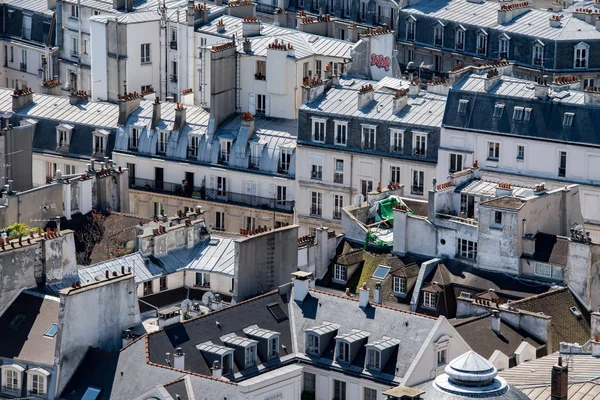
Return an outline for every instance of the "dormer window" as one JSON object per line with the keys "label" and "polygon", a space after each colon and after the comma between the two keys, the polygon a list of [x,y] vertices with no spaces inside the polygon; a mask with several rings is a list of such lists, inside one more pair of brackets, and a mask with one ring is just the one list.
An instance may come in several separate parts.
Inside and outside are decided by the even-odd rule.
{"label": "dormer window", "polygon": [[326,119],[313,117],[312,120],[312,141],[318,143],[325,143],[326,131]]}
{"label": "dormer window", "polygon": [[198,156],[200,141],[200,136],[198,135],[190,135],[189,137],[188,150],[188,157],[197,158]]}
{"label": "dormer window", "polygon": [[543,64],[544,52],[544,45],[541,41],[537,40],[533,45],[532,65],[536,66],[540,66]]}
{"label": "dormer window", "polygon": [[505,59],[509,57],[509,49],[510,39],[507,35],[503,34],[502,34],[499,40],[499,45],[498,58],[503,59]]}
{"label": "dormer window", "polygon": [[335,123],[335,144],[338,145],[342,146],[346,146],[347,142],[348,121],[340,121],[336,120]]}
{"label": "dormer window", "polygon": [[367,150],[375,150],[376,138],[376,126],[372,125],[362,125],[362,149]]}
{"label": "dormer window", "polygon": [[336,342],[336,360],[345,363],[351,363],[367,340],[370,334],[364,331],[353,329],[348,333],[336,336],[335,338]]}
{"label": "dormer window", "polygon": [[373,370],[381,370],[381,352],[378,350],[373,348],[369,348],[367,352],[367,368]]}
{"label": "dormer window", "polygon": [[370,370],[381,371],[392,355],[400,342],[399,340],[390,338],[385,336],[380,339],[366,344],[365,347],[367,351],[365,367]]}
{"label": "dormer window", "polygon": [[73,126],[65,124],[62,124],[56,127],[57,135],[57,151],[69,152],[71,133],[72,135]]}
{"label": "dormer window", "polygon": [[158,134],[157,149],[157,153],[161,154],[165,154],[167,149],[168,137],[168,132],[166,131],[159,131]]}
{"label": "dormer window", "polygon": [[233,373],[233,363],[234,349],[224,346],[215,344],[209,341],[198,345],[196,347],[211,364],[215,361],[219,361],[221,366],[223,375],[227,375]]}
{"label": "dormer window", "polygon": [[589,48],[591,47],[587,44],[582,42],[575,46],[574,53],[574,68],[587,68],[588,66]]}
{"label": "dormer window", "polygon": [[477,44],[476,53],[479,55],[484,55],[484,57],[487,53],[487,44],[488,34],[484,30],[480,30],[477,34]]}
{"label": "dormer window", "polygon": [[50,374],[49,372],[42,368],[33,368],[26,371],[27,375],[27,390],[29,394],[34,396],[43,397],[47,392],[47,380]]}
{"label": "dormer window", "polygon": [[523,119],[523,121],[529,121],[531,117],[532,108],[524,108]]}
{"label": "dormer window", "polygon": [[409,16],[406,20],[406,40],[410,41],[414,41],[415,39],[415,35],[416,29],[415,31],[416,25],[416,20],[413,16]]}
{"label": "dormer window", "polygon": [[457,109],[458,114],[466,114],[468,103],[469,105],[469,100],[464,99],[460,99],[462,100],[459,100],[458,111]]}
{"label": "dormer window", "polygon": [[417,157],[427,157],[427,134],[423,132],[413,132],[413,155]]}
{"label": "dormer window", "polygon": [[502,117],[505,105],[500,103],[496,103],[493,116],[495,118],[500,118]]}
{"label": "dormer window", "polygon": [[15,395],[20,394],[22,385],[22,380],[25,369],[19,365],[15,364],[5,364],[0,367],[2,370],[2,379],[1,392]]}
{"label": "dormer window", "polygon": [[250,346],[245,348],[245,368],[249,368],[255,366],[256,364],[256,358],[257,349],[256,345],[252,345]]}
{"label": "dormer window", "polygon": [[259,143],[252,143],[250,149],[250,155],[249,168],[258,169],[260,168],[260,161],[263,148],[263,145]]}
{"label": "dormer window", "polygon": [[564,113],[563,122],[563,126],[566,127],[571,127],[573,123],[574,117],[575,114],[570,112],[566,112]]}
{"label": "dormer window", "polygon": [[271,360],[279,357],[280,339],[280,333],[258,327],[257,325],[242,329],[246,336],[258,342],[255,348],[258,352],[261,359]]}
{"label": "dormer window", "polygon": [[406,278],[400,277],[394,277],[393,282],[393,293],[396,294],[404,295],[407,293],[406,282],[407,284]]}
{"label": "dormer window", "polygon": [[278,336],[268,340],[268,359],[271,359],[279,357],[279,340]]}
{"label": "dormer window", "polygon": [[131,128],[129,145],[129,150],[137,150],[139,146],[139,142],[141,133],[141,129],[138,127],[133,127]]}
{"label": "dormer window", "polygon": [[351,359],[350,358],[350,344],[343,341],[338,341],[337,346],[337,360],[342,362],[349,363]]}
{"label": "dormer window", "polygon": [[460,51],[464,51],[465,35],[465,28],[461,25],[460,25],[456,28],[455,35],[455,49]]}
{"label": "dormer window", "polygon": [[523,117],[524,109],[524,108],[519,106],[515,106],[513,112],[513,120],[516,121],[521,121]]}
{"label": "dormer window", "polygon": [[280,152],[279,165],[279,172],[285,174],[289,173],[289,171],[291,163],[292,149],[288,148],[282,148]]}
{"label": "dormer window", "polygon": [[314,355],[320,355],[320,350],[319,346],[320,338],[317,334],[311,333],[307,333],[307,343],[306,350],[307,354]]}
{"label": "dormer window", "polygon": [[438,21],[435,26],[434,29],[434,45],[437,47],[443,47],[444,37],[444,29],[445,25],[440,21]]}
{"label": "dormer window", "polygon": [[105,130],[97,130],[93,132],[93,150],[94,156],[104,156],[106,149],[106,144],[109,134],[109,132]]}
{"label": "dormer window", "polygon": [[221,140],[221,146],[219,163],[227,165],[230,161],[231,149],[232,142],[229,140]]}

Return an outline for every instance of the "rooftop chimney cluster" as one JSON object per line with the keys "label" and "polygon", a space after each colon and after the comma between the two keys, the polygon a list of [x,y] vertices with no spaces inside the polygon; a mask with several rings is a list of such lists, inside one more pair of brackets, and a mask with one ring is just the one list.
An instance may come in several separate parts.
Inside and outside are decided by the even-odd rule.
{"label": "rooftop chimney cluster", "polygon": [[273,229],[266,227],[268,226],[260,226],[260,225],[254,229],[250,230],[248,230],[240,229],[240,234],[245,235],[251,236],[271,231]]}
{"label": "rooftop chimney cluster", "polygon": [[132,93],[126,93],[123,95],[121,95],[118,97],[120,101],[121,100],[126,101],[140,99],[143,95],[135,91]]}
{"label": "rooftop chimney cluster", "polygon": [[242,120],[249,121],[255,120],[252,114],[253,113],[248,112],[242,112]]}
{"label": "rooftop chimney cluster", "polygon": [[600,11],[594,9],[588,8],[577,8],[576,10],[575,8],[575,13],[592,14],[599,14],[600,12]]}
{"label": "rooftop chimney cluster", "polygon": [[158,229],[153,229],[153,236],[156,236],[167,233],[167,231],[166,227],[160,225],[156,228]]}
{"label": "rooftop chimney cluster", "polygon": [[302,245],[307,244],[314,243],[315,239],[315,236],[306,235],[299,238],[298,239],[298,245]]}
{"label": "rooftop chimney cluster", "polygon": [[364,94],[375,91],[372,84],[368,84],[361,87],[359,91],[360,94]]}
{"label": "rooftop chimney cluster", "polygon": [[570,76],[556,77],[553,82],[554,84],[563,85],[567,84],[576,83],[580,81],[580,79],[576,76],[571,76],[573,75]]}
{"label": "rooftop chimney cluster", "polygon": [[504,189],[511,189],[511,184],[509,183],[505,183],[499,182],[498,185],[499,188]]}
{"label": "rooftop chimney cluster", "polygon": [[534,188],[534,192],[536,193],[543,192],[547,189],[545,189],[545,185],[543,183],[538,185],[537,184]]}
{"label": "rooftop chimney cluster", "polygon": [[452,182],[444,182],[446,183],[439,184],[436,186],[436,190],[438,191],[446,189],[453,187],[453,186]]}
{"label": "rooftop chimney cluster", "polygon": [[499,73],[497,69],[493,69],[489,71],[488,71],[487,75],[487,79],[490,79],[499,76]]}
{"label": "rooftop chimney cluster", "polygon": [[243,22],[250,23],[256,23],[260,22],[256,16],[252,17],[245,17],[243,18]]}
{"label": "rooftop chimney cluster", "polygon": [[141,93],[142,96],[145,96],[149,94],[155,93],[155,91],[153,87],[149,87],[149,88],[143,90]]}
{"label": "rooftop chimney cluster", "polygon": [[376,36],[380,35],[393,33],[393,31],[388,27],[382,27],[380,26],[376,28],[369,28],[360,35],[363,36]]}
{"label": "rooftop chimney cluster", "polygon": [[500,10],[503,11],[511,11],[517,9],[530,8],[530,3],[528,2],[520,2],[522,3],[505,4],[501,6]]}
{"label": "rooftop chimney cluster", "polygon": [[405,204],[397,203],[399,204],[395,204],[394,208],[395,210],[407,212],[408,210],[406,205]]}
{"label": "rooftop chimney cluster", "polygon": [[183,96],[184,95],[188,94],[193,93],[193,89],[191,88],[187,89],[184,89],[182,92]]}
{"label": "rooftop chimney cluster", "polygon": [[206,2],[205,3],[201,3],[195,4],[194,9],[198,11],[203,10],[208,10],[209,8]]}
{"label": "rooftop chimney cluster", "polygon": [[250,0],[239,0],[237,1],[231,1],[227,3],[227,7],[233,7],[246,6],[253,5],[253,2]]}
{"label": "rooftop chimney cluster", "polygon": [[31,88],[25,87],[20,88],[22,89],[15,89],[13,92],[13,96],[19,96],[31,94],[33,93],[33,90]]}
{"label": "rooftop chimney cluster", "polygon": [[307,17],[305,12],[304,11],[304,15],[298,14],[298,16],[302,16],[303,17],[300,22],[300,24],[307,25],[305,24],[310,24],[322,22],[330,22],[332,17],[328,14],[316,17]]}
{"label": "rooftop chimney cluster", "polygon": [[212,46],[211,50],[216,52],[219,51],[223,51],[231,48],[235,48],[235,43],[233,40],[232,42],[228,42],[223,44]]}
{"label": "rooftop chimney cluster", "polygon": [[407,96],[408,94],[408,89],[398,89],[400,90],[396,90],[394,98],[397,99],[401,97]]}
{"label": "rooftop chimney cluster", "polygon": [[282,41],[277,40],[279,39],[275,39],[274,42],[270,43],[268,46],[269,49],[284,50],[292,50],[293,48],[292,44],[288,42],[287,45]]}
{"label": "rooftop chimney cluster", "polygon": [[61,85],[61,83],[59,79],[51,79],[53,80],[48,80],[44,81],[43,86],[47,88],[50,88],[55,87]]}

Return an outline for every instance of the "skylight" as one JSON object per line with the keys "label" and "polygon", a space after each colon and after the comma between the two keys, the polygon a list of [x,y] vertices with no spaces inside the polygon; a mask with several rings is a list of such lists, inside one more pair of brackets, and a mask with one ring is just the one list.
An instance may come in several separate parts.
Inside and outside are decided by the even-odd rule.
{"label": "skylight", "polygon": [[465,114],[466,112],[469,101],[464,99],[463,100],[459,100],[458,111],[459,114]]}
{"label": "skylight", "polygon": [[571,127],[573,122],[574,117],[574,113],[566,112],[564,114],[563,122],[563,126],[567,127]]}
{"label": "skylight", "polygon": [[19,313],[13,318],[9,325],[9,328],[14,329],[18,329],[26,317],[26,315],[21,313]]}
{"label": "skylight", "polygon": [[372,276],[374,278],[383,280],[387,275],[389,272],[391,268],[392,267],[387,266],[379,265],[375,271]]}
{"label": "skylight", "polygon": [[53,323],[48,329],[45,333],[44,336],[53,338],[54,337],[56,336],[58,329],[58,325],[55,323]]}
{"label": "skylight", "polygon": [[101,390],[96,388],[90,387],[89,386],[81,399],[84,400],[95,400],[99,397]]}

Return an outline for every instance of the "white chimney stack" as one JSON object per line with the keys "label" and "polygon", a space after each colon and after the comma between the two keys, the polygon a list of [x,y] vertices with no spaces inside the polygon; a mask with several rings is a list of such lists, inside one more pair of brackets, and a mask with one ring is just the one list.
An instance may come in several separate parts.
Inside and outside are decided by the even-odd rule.
{"label": "white chimney stack", "polygon": [[376,282],[374,292],[374,302],[378,304],[382,304],[381,284],[381,283],[382,282]]}
{"label": "white chimney stack", "polygon": [[496,334],[500,335],[501,333],[501,320],[499,311],[493,311],[492,314],[492,329]]}
{"label": "white chimney stack", "polygon": [[212,377],[218,379],[220,379],[222,376],[222,370],[221,365],[219,361],[215,361],[213,362],[212,371]]}
{"label": "white chimney stack", "polygon": [[185,370],[185,354],[182,350],[181,347],[177,347],[175,352],[173,356],[173,367],[176,369]]}
{"label": "white chimney stack", "polygon": [[312,273],[303,271],[299,271],[292,273],[293,278],[293,282],[294,300],[301,303],[305,298],[308,294],[309,289],[311,285]]}
{"label": "white chimney stack", "polygon": [[362,287],[359,290],[359,305],[361,308],[365,308],[368,306],[369,300],[369,290],[367,287],[366,283],[363,283]]}

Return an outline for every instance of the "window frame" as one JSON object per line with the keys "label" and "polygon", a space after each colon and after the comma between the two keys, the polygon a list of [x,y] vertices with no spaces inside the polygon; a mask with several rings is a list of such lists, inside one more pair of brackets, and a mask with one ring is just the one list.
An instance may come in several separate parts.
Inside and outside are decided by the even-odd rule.
{"label": "window frame", "polygon": [[[423,195],[425,191],[424,189],[425,171],[423,170],[413,169],[412,171],[412,175],[411,194],[418,195]],[[414,184],[417,183],[417,185]]]}
{"label": "window frame", "polygon": [[[566,150],[559,150],[558,153],[558,177],[566,177],[567,167],[568,158],[568,154]],[[563,155],[564,157],[564,164],[563,161]]]}
{"label": "window frame", "polygon": [[435,24],[434,26],[433,39],[433,45],[436,47],[444,47],[445,26],[442,22],[438,20]]}
{"label": "window frame", "polygon": [[389,180],[391,184],[400,184],[401,178],[401,168],[402,167],[393,165],[391,166],[390,167],[390,178]]}
{"label": "window frame", "polygon": [[517,155],[516,159],[520,161],[523,161],[525,158],[525,145],[519,144],[517,144]]}
{"label": "window frame", "polygon": [[320,355],[320,336],[312,332],[306,332],[306,348],[305,350],[307,354],[312,355]]}
{"label": "window frame", "polygon": [[[312,142],[316,143],[320,143],[324,144],[326,141],[326,132],[327,118],[317,117],[312,117],[312,130],[311,134],[312,138]],[[321,128],[317,131],[317,126]],[[317,132],[319,135],[317,138]]]}
{"label": "window frame", "polygon": [[503,212],[499,210],[494,210],[494,220],[493,225],[497,227],[502,227],[503,225]]}
{"label": "window frame", "polygon": [[459,153],[450,153],[449,156],[449,173],[454,173],[462,170],[463,168],[463,154]]}
{"label": "window frame", "polygon": [[536,66],[537,65],[541,66],[542,64],[543,66],[544,54],[544,48],[545,46],[541,41],[537,40],[539,41],[535,41],[532,47],[532,65]]}
{"label": "window frame", "polygon": [[[381,351],[375,348],[371,347],[367,349],[367,360],[366,364],[367,369],[371,370],[380,371],[381,369]],[[375,358],[375,362],[373,364],[373,358]]]}
{"label": "window frame", "polygon": [[334,281],[343,282],[343,283],[347,282],[347,270],[346,266],[335,264],[334,267],[334,272],[333,279]]}
{"label": "window frame", "polygon": [[140,56],[141,64],[150,64],[151,62],[151,43],[142,43],[140,49],[141,49]]}
{"label": "window frame", "polygon": [[[574,46],[573,67],[575,69],[587,69],[589,66],[589,61],[590,45],[584,42],[581,42]],[[581,54],[584,54],[584,57],[581,57]],[[583,60],[583,63],[580,62]],[[578,55],[579,52],[579,57]]]}
{"label": "window frame", "polygon": [[466,239],[461,238],[457,238],[456,255],[457,257],[469,260],[476,261],[477,259],[478,248],[477,247],[477,242]]}
{"label": "window frame", "polygon": [[393,279],[393,283],[392,290],[394,294],[405,295],[407,294],[407,282],[406,278],[394,276]]}
{"label": "window frame", "polygon": [[403,147],[405,129],[390,128],[390,152],[398,154],[403,154]]}
{"label": "window frame", "polygon": [[[460,51],[464,51],[464,46],[466,34],[466,30],[460,24],[455,30],[455,47],[454,45],[455,50]],[[460,47],[458,46],[459,42],[461,45]],[[459,41],[459,39],[462,39],[462,41]]]}
{"label": "window frame", "polygon": [[141,135],[141,128],[136,126],[132,126],[130,130],[129,150],[137,150],[139,147],[139,142]]}
{"label": "window frame", "polygon": [[436,303],[437,297],[435,293],[427,292],[423,292],[423,306],[424,308],[435,309],[436,307]]}
{"label": "window frame", "polygon": [[[348,121],[334,120],[334,145],[346,147],[347,145]],[[343,141],[339,140],[343,138]]]}
{"label": "window frame", "polygon": [[413,16],[409,15],[406,19],[406,26],[405,37],[407,41],[415,41],[416,37],[416,20]]}
{"label": "window frame", "polygon": [[[361,150],[368,150],[375,151],[376,149],[377,125],[361,124]],[[368,141],[365,139],[369,139]]]}
{"label": "window frame", "polygon": [[428,134],[425,132],[418,131],[413,133],[413,156],[421,158],[426,158],[427,154]]}
{"label": "window frame", "polygon": [[500,150],[500,142],[488,141],[488,150],[487,159],[490,160],[498,161],[499,160]]}
{"label": "window frame", "polygon": [[483,30],[479,30],[479,31],[476,36],[476,54],[485,56],[487,55],[488,45],[488,33]]}
{"label": "window frame", "polygon": [[342,212],[344,205],[343,206],[344,200],[344,196],[339,194],[334,194],[333,205],[333,219],[340,220],[341,220]]}
{"label": "window frame", "polygon": [[322,192],[316,191],[311,191],[311,205],[310,214],[314,216],[322,217],[323,210],[322,209]]}

